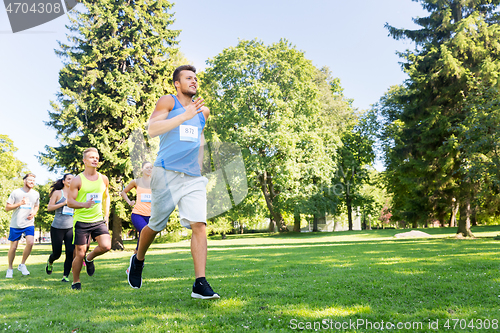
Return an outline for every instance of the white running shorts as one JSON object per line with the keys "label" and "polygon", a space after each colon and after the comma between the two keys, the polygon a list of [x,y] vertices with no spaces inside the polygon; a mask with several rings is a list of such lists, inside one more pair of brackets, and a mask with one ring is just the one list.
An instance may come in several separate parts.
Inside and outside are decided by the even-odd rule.
{"label": "white running shorts", "polygon": [[179,212],[180,222],[183,227],[191,229],[191,223],[202,222],[206,223],[207,209],[206,186],[208,182],[208,178],[201,176],[195,177],[179,172],[168,170],[161,167],[154,167],[152,172],[151,183],[152,198],[151,201],[151,216],[148,225],[152,230],[158,232],[163,230],[166,226],[170,215],[177,205]]}

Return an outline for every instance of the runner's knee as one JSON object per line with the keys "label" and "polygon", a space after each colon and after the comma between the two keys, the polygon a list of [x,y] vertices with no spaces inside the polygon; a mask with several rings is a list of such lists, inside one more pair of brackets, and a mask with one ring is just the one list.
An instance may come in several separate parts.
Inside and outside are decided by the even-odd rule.
{"label": "runner's knee", "polygon": [[86,250],[86,245],[82,246],[77,246],[75,250],[75,257],[82,258],[85,256]]}
{"label": "runner's knee", "polygon": [[26,245],[29,246],[33,246],[34,242],[34,237],[26,237]]}
{"label": "runner's knee", "polygon": [[191,224],[190,224],[193,234],[203,233],[204,235],[206,232],[206,224],[203,222],[191,222]]}
{"label": "runner's knee", "polygon": [[98,246],[104,251],[109,251],[111,248],[111,240],[110,236],[106,234],[107,235],[104,235],[98,236],[97,240],[98,242]]}

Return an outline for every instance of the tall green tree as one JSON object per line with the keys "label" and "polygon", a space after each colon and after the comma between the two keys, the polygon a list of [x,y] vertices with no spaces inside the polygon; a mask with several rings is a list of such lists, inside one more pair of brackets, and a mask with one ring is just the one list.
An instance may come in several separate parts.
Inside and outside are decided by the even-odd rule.
{"label": "tall green tree", "polygon": [[381,110],[386,122],[386,129],[395,135],[386,147],[389,187],[394,193],[393,218],[400,218],[414,226],[425,224],[432,219],[443,220],[450,212],[454,198],[460,202],[460,217],[458,233],[466,236],[471,235],[470,228],[471,204],[474,200],[474,186],[464,166],[468,162],[463,149],[459,149],[460,125],[467,117],[465,102],[471,90],[470,78],[484,75],[487,71],[485,65],[497,57],[498,52],[496,32],[498,15],[495,11],[499,4],[499,0],[421,0],[421,5],[431,13],[428,17],[413,19],[422,28],[416,30],[398,29],[388,25],[389,33],[396,39],[407,38],[416,43],[417,49],[400,54],[405,60],[404,69],[409,76],[404,87],[393,89],[382,100]]}
{"label": "tall green tree", "polygon": [[[465,107],[467,111],[467,116],[464,122],[460,124],[458,129],[461,133],[458,139],[460,149],[468,163],[463,165],[463,172],[467,172],[475,194],[475,200],[472,204],[472,210],[471,223],[478,222],[474,219],[500,216],[500,136],[500,96],[499,87],[500,83],[494,75],[486,77],[472,77],[471,90],[465,102]],[[499,60],[489,65],[488,74],[498,73]],[[500,35],[496,34],[499,41]]]}
{"label": "tall green tree", "polygon": [[46,152],[40,154],[39,160],[51,170],[62,169],[76,174],[82,170],[81,154],[87,147],[95,147],[99,150],[102,162],[98,171],[107,175],[110,181],[111,209],[110,224],[112,228],[112,245],[114,249],[122,248],[121,229],[125,211],[123,202],[118,195],[126,181],[132,178],[133,167],[129,158],[129,147],[126,141],[134,129],[141,128],[147,143],[144,126],[159,97],[172,90],[169,80],[173,71],[178,32],[167,28],[173,23],[172,3],[164,0],[146,0],[142,1],[126,0],[82,0],[85,10],[71,12],[68,40],[68,44],[60,43],[60,49],[55,52],[65,61],[59,75],[60,90],[49,114],[50,120],[46,124],[55,129],[60,143],[58,147],[46,147]]}
{"label": "tall green tree", "polygon": [[14,190],[23,186],[22,178],[27,171],[26,164],[15,157],[14,154],[18,149],[14,146],[14,142],[6,135],[0,133],[0,211],[0,235],[4,236],[8,234],[8,232],[12,213],[5,212],[5,206],[10,193]]}
{"label": "tall green tree", "polygon": [[370,229],[374,226],[379,226],[384,218],[384,210],[390,209],[387,205],[390,199],[383,182],[383,172],[378,171],[373,168],[368,169],[369,178],[369,182],[364,183],[359,190],[359,195],[361,198],[361,217],[362,229]]}
{"label": "tall green tree", "polygon": [[257,40],[247,41],[241,40],[237,46],[224,49],[221,53],[208,61],[208,66],[202,80],[203,91],[212,114],[210,125],[206,132],[207,139],[237,143],[243,150],[243,156],[247,172],[247,179],[262,191],[272,220],[276,222],[280,232],[287,230],[282,211],[287,210],[296,199],[317,191],[318,187],[330,180],[333,169],[329,151],[334,149],[323,134],[327,131],[319,120],[321,113],[321,105],[318,100],[318,87],[314,80],[318,70],[302,53],[285,40],[268,46]]}
{"label": "tall green tree", "polygon": [[[339,152],[342,148],[341,137],[346,130],[351,120],[353,112],[352,105],[353,100],[346,98],[343,93],[343,89],[339,78],[333,77],[329,68],[326,66],[317,71],[314,81],[318,89],[318,98],[320,105],[320,112],[316,120],[316,125],[319,133],[328,147],[324,147],[324,153],[331,157],[332,171],[338,172],[339,166],[336,161]],[[336,183],[332,184],[328,182],[324,183],[317,178],[313,178],[312,181],[314,185],[309,191],[301,191],[295,196],[293,200],[288,201],[288,211],[294,215],[294,232],[300,232],[301,214],[309,215],[313,217],[313,231],[318,231],[318,221],[325,218],[326,214],[334,215],[338,215],[342,204],[341,196],[343,192],[337,193]],[[307,183],[307,179],[300,179],[301,182]]]}
{"label": "tall green tree", "polygon": [[369,168],[373,163],[375,159],[375,154],[374,147],[377,129],[375,125],[376,123],[376,114],[372,110],[359,114],[352,114],[351,120],[342,136],[342,145],[339,149],[336,160],[338,168],[333,181],[334,185],[341,185],[342,198],[341,202],[345,205],[348,217],[348,224],[349,230],[353,229],[352,211],[354,206],[362,207],[369,204],[373,201],[370,196],[361,194],[359,190],[364,184],[368,184],[370,180]]}

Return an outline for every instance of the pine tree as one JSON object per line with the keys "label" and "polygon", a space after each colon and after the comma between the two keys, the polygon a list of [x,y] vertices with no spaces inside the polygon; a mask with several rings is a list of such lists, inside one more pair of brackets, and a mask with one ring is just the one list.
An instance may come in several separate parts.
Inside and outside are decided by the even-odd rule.
{"label": "pine tree", "polygon": [[147,141],[144,126],[159,96],[171,91],[169,79],[173,70],[179,31],[167,29],[173,23],[172,3],[164,0],[145,0],[141,1],[127,0],[82,0],[85,10],[73,13],[70,19],[68,43],[60,43],[60,49],[55,52],[64,60],[64,65],[59,74],[60,90],[57,95],[57,102],[51,102],[50,120],[47,125],[55,129],[60,143],[58,147],[46,147],[46,152],[40,154],[39,159],[52,170],[62,169],[76,173],[82,170],[81,154],[87,147],[95,147],[99,150],[102,162],[99,171],[109,177],[112,206],[110,221],[113,232],[112,245],[113,249],[122,248],[121,232],[123,219],[126,215],[124,206],[118,195],[124,185],[132,176],[133,167],[129,157],[129,147],[127,139],[134,129],[141,128]]}
{"label": "pine tree", "polygon": [[465,152],[459,141],[462,131],[460,126],[468,116],[465,100],[472,89],[471,78],[486,76],[488,69],[485,65],[493,59],[498,59],[498,41],[496,35],[498,16],[495,12],[500,0],[421,0],[422,6],[430,12],[430,16],[413,20],[423,28],[416,30],[399,29],[386,25],[394,38],[408,38],[416,43],[418,49],[400,54],[405,59],[404,68],[410,77],[402,88],[392,90],[382,101],[380,110],[385,113],[386,129],[394,135],[393,140],[386,145],[389,186],[394,193],[394,218],[402,218],[414,226],[438,218],[442,224],[446,214],[450,213],[454,197],[460,202],[460,219],[458,233],[470,237],[471,203],[474,199],[475,187],[466,166],[468,162]]}

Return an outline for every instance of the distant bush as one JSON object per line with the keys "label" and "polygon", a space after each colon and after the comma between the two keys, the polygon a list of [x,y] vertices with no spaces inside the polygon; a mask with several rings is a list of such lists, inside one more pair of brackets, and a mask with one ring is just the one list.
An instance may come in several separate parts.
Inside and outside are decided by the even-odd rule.
{"label": "distant bush", "polygon": [[169,232],[165,234],[160,235],[155,238],[154,243],[173,243],[192,238],[190,233],[186,235],[178,231],[173,231],[175,232]]}

